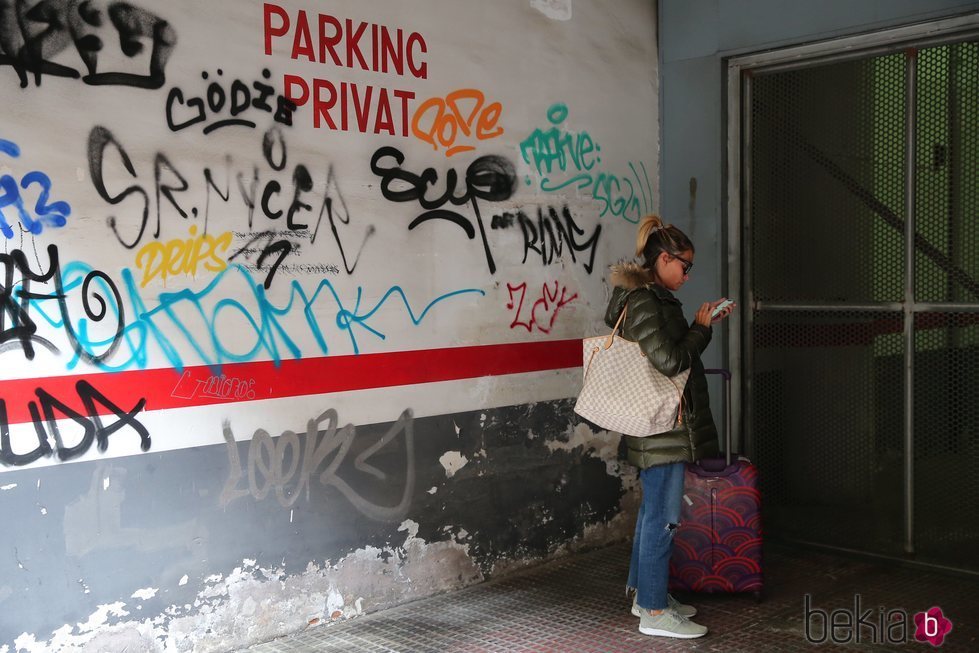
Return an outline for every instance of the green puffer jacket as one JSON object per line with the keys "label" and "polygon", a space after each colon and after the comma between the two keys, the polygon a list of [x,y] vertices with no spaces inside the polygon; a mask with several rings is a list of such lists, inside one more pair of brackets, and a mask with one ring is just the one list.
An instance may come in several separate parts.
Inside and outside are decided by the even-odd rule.
{"label": "green puffer jacket", "polygon": [[629,305],[622,329],[623,338],[639,343],[641,349],[655,369],[668,376],[673,376],[690,367],[691,372],[684,390],[683,409],[683,423],[672,431],[644,438],[625,436],[628,462],[641,469],[676,462],[690,462],[718,454],[717,432],[710,409],[707,383],[700,355],[711,340],[712,329],[694,323],[688,325],[682,311],[681,304],[670,291],[653,283],[649,272],[635,262],[612,266],[610,280],[614,288],[604,319],[609,327],[614,326],[627,300]]}

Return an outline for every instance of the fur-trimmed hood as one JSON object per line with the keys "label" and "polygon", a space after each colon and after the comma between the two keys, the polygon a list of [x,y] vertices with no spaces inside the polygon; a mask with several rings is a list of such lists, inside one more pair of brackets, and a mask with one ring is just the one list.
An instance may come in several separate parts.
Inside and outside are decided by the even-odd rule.
{"label": "fur-trimmed hood", "polygon": [[609,279],[610,283],[613,287],[619,287],[629,290],[633,290],[653,284],[651,272],[636,262],[623,262],[611,266]]}

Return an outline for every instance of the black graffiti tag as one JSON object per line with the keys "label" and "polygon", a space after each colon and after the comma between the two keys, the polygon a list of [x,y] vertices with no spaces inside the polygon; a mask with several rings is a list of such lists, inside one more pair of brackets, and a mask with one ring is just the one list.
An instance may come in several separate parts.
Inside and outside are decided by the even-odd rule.
{"label": "black graffiti tag", "polygon": [[[88,451],[93,443],[97,443],[98,450],[103,453],[107,449],[109,436],[125,427],[129,427],[139,435],[141,451],[149,450],[151,441],[148,430],[136,417],[146,404],[146,398],[140,399],[133,408],[127,410],[117,405],[86,380],[79,380],[74,388],[84,408],[81,413],[40,386],[34,391],[37,399],[29,401],[28,408],[35,431],[37,442],[33,449],[22,453],[15,452],[11,439],[6,399],[0,398],[0,464],[10,466],[24,466],[56,452],[59,460],[64,461],[78,457]],[[65,418],[82,427],[82,435],[74,445],[68,445],[57,421]],[[106,423],[101,414],[107,412],[116,418],[114,422]],[[53,449],[48,437],[48,431],[56,444]]]}
{"label": "black graffiti tag", "polygon": [[599,239],[602,228],[601,224],[596,225],[591,235],[585,238],[586,232],[576,223],[567,205],[562,209],[560,217],[554,207],[548,206],[545,211],[544,207],[537,207],[537,218],[536,222],[523,211],[507,212],[492,216],[491,229],[502,229],[511,227],[515,220],[520,226],[524,242],[523,263],[527,262],[528,254],[532,251],[538,255],[545,266],[561,260],[566,250],[573,262],[577,262],[576,252],[588,253],[587,261],[583,260],[582,265],[588,274],[592,273]]}
{"label": "black graffiti tag", "polygon": [[[169,91],[166,104],[167,125],[174,133],[196,124],[209,122],[202,130],[205,135],[222,128],[233,126],[256,128],[256,122],[241,115],[251,109],[272,113],[274,121],[287,126],[292,126],[292,116],[297,106],[281,94],[277,95],[275,108],[268,101],[275,93],[274,87],[263,81],[254,81],[250,87],[238,78],[231,81],[227,91],[218,79],[211,80],[202,96],[185,98],[183,90],[175,86]],[[267,81],[271,76],[269,69],[263,69],[262,76]],[[210,77],[205,70],[201,75],[206,82]],[[217,69],[217,77],[223,77],[223,69]]]}
{"label": "black graffiti tag", "polygon": [[[94,270],[87,273],[81,283],[82,307],[88,320],[96,323],[106,319],[109,307],[105,296],[109,297],[116,315],[115,330],[106,349],[100,354],[93,354],[82,345],[74,328],[68,305],[66,289],[60,265],[58,247],[52,244],[48,246],[49,265],[47,270],[33,271],[23,250],[14,250],[11,254],[0,253],[0,264],[3,268],[3,280],[0,284],[0,353],[19,346],[28,360],[32,360],[35,354],[34,345],[39,344],[56,353],[57,348],[37,333],[37,325],[30,313],[31,301],[55,300],[58,305],[62,326],[75,352],[81,360],[96,364],[110,357],[121,343],[125,320],[125,311],[118,288],[109,276],[101,271]],[[53,292],[32,291],[32,284],[53,284]],[[14,283],[15,273],[21,277],[19,283]]]}
{"label": "black graffiti tag", "polygon": [[[368,239],[376,232],[373,225],[365,226],[359,248],[350,258],[351,216],[332,165],[327,168],[325,185],[315,184],[311,166],[299,161],[288,171],[289,152],[283,130],[276,125],[263,134],[261,149],[265,171],[254,165],[246,172],[233,169],[230,155],[225,157],[225,170],[203,169],[204,203],[203,232],[207,232],[212,199],[225,203],[240,201],[247,212],[247,225],[250,232],[256,225],[256,208],[270,224],[285,224],[287,232],[296,236],[308,235],[310,244],[315,243],[325,216],[348,274],[353,273]],[[145,172],[141,177],[125,148],[107,127],[95,126],[89,133],[88,158],[91,181],[98,195],[110,205],[133,205],[129,213],[136,216],[128,238],[123,233],[124,219],[114,215],[107,217],[107,224],[121,244],[128,249],[135,249],[149,232],[153,238],[160,238],[164,210],[173,211],[183,220],[197,219],[199,211],[189,198],[200,192],[200,176],[182,173],[164,152],[154,154],[152,181]],[[267,244],[258,266],[268,262],[269,271],[265,284],[269,287],[277,269],[289,255],[295,256],[299,248],[294,240],[281,240]],[[228,260],[238,257],[270,231],[258,225],[259,231]],[[154,213],[156,221],[151,230],[147,229]],[[125,180],[127,175],[133,182],[123,187]],[[117,180],[110,189],[107,180]]]}
{"label": "black graffiti tag", "polygon": [[[22,88],[28,87],[28,73],[33,73],[35,85],[40,86],[44,74],[81,80],[88,85],[118,85],[149,89],[161,88],[165,82],[165,66],[176,45],[176,33],[169,23],[153,13],[125,2],[111,2],[104,12],[91,1],[65,0],[41,0],[33,4],[25,0],[6,0],[0,3],[0,66],[10,66],[15,70]],[[107,54],[106,40],[116,41],[122,54],[129,60],[144,53],[146,39],[151,43],[146,74],[100,70],[100,56]],[[74,47],[88,72],[83,76],[76,68],[51,60],[70,46]],[[108,40],[101,35],[108,21],[116,32]]]}
{"label": "black graffiti tag", "polygon": [[494,155],[488,155],[477,158],[467,167],[463,193],[457,196],[458,174],[453,168],[446,172],[443,192],[439,197],[429,198],[428,191],[438,183],[439,175],[435,168],[428,168],[418,175],[401,168],[405,158],[401,151],[393,147],[385,146],[378,149],[371,158],[371,171],[381,178],[381,192],[386,199],[395,202],[417,202],[426,211],[413,219],[409,226],[409,231],[428,221],[437,219],[446,220],[462,228],[469,239],[475,239],[475,229],[470,219],[455,211],[441,208],[448,203],[459,207],[471,202],[479,230],[487,263],[491,273],[495,273],[496,267],[488,242],[477,199],[493,202],[505,201],[513,195],[516,183],[516,174],[513,164],[506,158]]}

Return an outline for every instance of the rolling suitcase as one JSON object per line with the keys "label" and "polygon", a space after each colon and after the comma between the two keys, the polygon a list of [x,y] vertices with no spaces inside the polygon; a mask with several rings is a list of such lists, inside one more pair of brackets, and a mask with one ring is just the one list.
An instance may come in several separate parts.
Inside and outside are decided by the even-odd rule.
{"label": "rolling suitcase", "polygon": [[730,372],[726,370],[705,370],[722,375],[726,392],[725,457],[705,460],[687,465],[684,481],[684,492],[679,526],[674,536],[674,550],[670,565],[670,588],[677,591],[738,593],[751,592],[760,600],[763,588],[762,557],[762,533],[760,511],[760,496],[757,485],[758,469],[743,456],[732,457]]}

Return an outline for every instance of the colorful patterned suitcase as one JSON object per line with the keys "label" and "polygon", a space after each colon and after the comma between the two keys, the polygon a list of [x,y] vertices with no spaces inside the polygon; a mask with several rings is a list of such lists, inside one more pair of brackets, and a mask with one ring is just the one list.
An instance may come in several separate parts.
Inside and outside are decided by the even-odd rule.
{"label": "colorful patterned suitcase", "polygon": [[670,566],[670,589],[680,591],[707,592],[752,592],[757,599],[761,599],[763,587],[762,558],[762,533],[760,511],[760,497],[757,485],[758,469],[744,457],[731,457],[730,390],[730,373],[726,370],[706,370],[724,376],[726,392],[726,458],[708,459],[687,465],[680,525],[674,537],[674,550]]}

